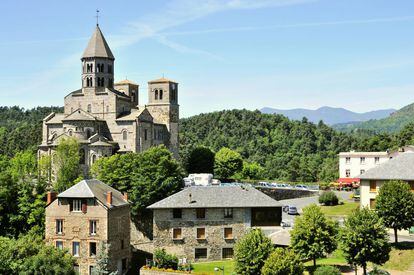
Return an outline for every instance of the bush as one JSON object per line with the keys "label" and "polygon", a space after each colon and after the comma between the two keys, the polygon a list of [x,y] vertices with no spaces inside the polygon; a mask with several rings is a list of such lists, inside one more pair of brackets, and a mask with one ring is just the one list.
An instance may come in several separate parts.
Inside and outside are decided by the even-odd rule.
{"label": "bush", "polygon": [[321,266],[317,268],[313,274],[316,275],[341,275],[341,273],[339,269],[334,266]]}
{"label": "bush", "polygon": [[259,274],[263,266],[265,261],[273,249],[273,245],[270,239],[264,235],[261,229],[253,229],[238,241],[235,246],[235,272],[238,274]]}
{"label": "bush", "polygon": [[158,268],[169,269],[177,270],[178,266],[178,257],[172,254],[168,254],[165,250],[166,249],[158,249],[154,251],[154,266]]}
{"label": "bush", "polygon": [[390,275],[390,273],[384,270],[379,269],[377,266],[374,266],[373,270],[369,272],[368,271],[368,275]]}
{"label": "bush", "polygon": [[270,255],[266,261],[262,269],[262,275],[298,275],[303,274],[303,265],[298,256],[292,250],[287,248],[286,249],[276,248]]}
{"label": "bush", "polygon": [[322,204],[329,206],[337,205],[339,200],[335,193],[332,191],[324,191],[319,197],[319,203]]}

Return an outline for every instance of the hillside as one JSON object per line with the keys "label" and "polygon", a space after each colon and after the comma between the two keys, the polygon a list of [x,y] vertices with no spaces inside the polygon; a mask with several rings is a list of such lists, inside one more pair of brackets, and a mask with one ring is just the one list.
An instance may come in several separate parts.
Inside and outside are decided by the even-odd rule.
{"label": "hillside", "polygon": [[381,119],[387,117],[396,110],[394,109],[388,109],[372,111],[363,113],[359,113],[353,112],[343,108],[336,108],[324,106],[315,110],[303,109],[291,109],[285,110],[277,109],[266,107],[261,109],[261,112],[267,114],[280,114],[285,116],[293,120],[301,120],[304,116],[310,121],[317,124],[321,119],[325,123],[329,125],[337,124],[342,123],[359,122],[366,121],[374,119]]}
{"label": "hillside", "polygon": [[414,122],[414,103],[409,105],[408,105],[393,113],[389,116],[385,118],[381,119],[375,119],[364,122],[339,124],[333,125],[335,129],[346,132],[350,132],[357,129],[368,130],[380,133],[380,132],[393,133],[402,130],[405,126],[411,122]]}

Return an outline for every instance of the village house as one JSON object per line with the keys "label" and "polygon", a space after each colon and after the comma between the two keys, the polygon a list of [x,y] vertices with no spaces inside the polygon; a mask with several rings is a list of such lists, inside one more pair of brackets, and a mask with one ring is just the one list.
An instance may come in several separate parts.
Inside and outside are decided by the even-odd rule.
{"label": "village house", "polygon": [[268,196],[252,187],[226,186],[221,187],[217,186],[194,186],[187,188],[148,207],[153,210],[153,241],[154,249],[163,248],[170,253],[175,253],[178,257],[196,261],[203,260],[219,260],[233,257],[233,249],[235,242],[239,239],[250,229],[254,227],[269,228],[280,226],[282,217],[282,205]]}
{"label": "village house", "polygon": [[131,257],[130,240],[130,206],[126,197],[120,192],[98,180],[83,180],[65,191],[57,195],[49,191],[47,198],[45,229],[45,241],[49,244],[61,249],[67,249],[76,259],[77,264],[74,269],[81,275],[92,274],[101,248],[106,247],[109,263],[109,269],[112,271],[118,271],[118,274],[125,274],[128,269]]}
{"label": "village house", "polygon": [[406,152],[395,157],[384,163],[366,171],[365,173],[360,175],[360,201],[361,207],[368,207],[371,209],[375,208],[375,199],[381,186],[387,181],[394,180],[400,180],[405,181],[410,184],[412,192],[414,189],[414,152]]}

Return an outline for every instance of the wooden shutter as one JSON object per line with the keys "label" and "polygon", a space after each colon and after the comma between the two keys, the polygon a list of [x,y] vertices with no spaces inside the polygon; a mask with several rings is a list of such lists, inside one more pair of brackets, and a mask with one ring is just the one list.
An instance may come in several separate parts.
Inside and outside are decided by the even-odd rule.
{"label": "wooden shutter", "polygon": [[87,200],[82,200],[82,211],[83,213],[87,213]]}

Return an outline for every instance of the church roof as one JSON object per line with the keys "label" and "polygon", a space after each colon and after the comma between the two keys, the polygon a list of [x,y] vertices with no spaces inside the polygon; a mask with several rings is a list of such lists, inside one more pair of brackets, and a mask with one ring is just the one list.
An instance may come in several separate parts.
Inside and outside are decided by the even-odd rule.
{"label": "church roof", "polygon": [[176,83],[178,83],[170,79],[163,77],[161,77],[161,78],[149,81],[147,82],[151,84],[152,83],[165,83],[169,82]]}
{"label": "church roof", "polygon": [[146,109],[146,107],[135,110],[131,110],[131,113],[124,116],[120,117],[115,120],[119,121],[132,121],[136,120],[136,118],[140,116]]}
{"label": "church roof", "polygon": [[102,33],[98,25],[97,24],[95,31],[90,39],[88,44],[82,56],[82,58],[97,57],[108,58],[113,60],[115,59]]}
{"label": "church roof", "polygon": [[80,109],[77,109],[72,113],[61,120],[64,121],[95,121],[100,120],[92,115]]}
{"label": "church roof", "polygon": [[65,116],[65,114],[61,113],[51,113],[51,114],[47,116],[44,120],[46,124],[61,124],[62,122],[62,120]]}
{"label": "church roof", "polygon": [[126,85],[124,84],[138,85],[138,84],[134,82],[127,79],[114,83],[114,85]]}

